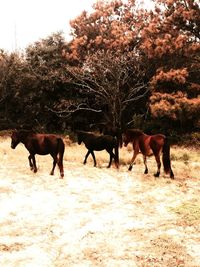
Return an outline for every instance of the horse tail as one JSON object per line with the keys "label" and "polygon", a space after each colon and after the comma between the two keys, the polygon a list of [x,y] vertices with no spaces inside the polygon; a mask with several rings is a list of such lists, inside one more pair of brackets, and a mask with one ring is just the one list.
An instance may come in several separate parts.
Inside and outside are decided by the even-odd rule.
{"label": "horse tail", "polygon": [[64,154],[65,146],[63,141],[62,138],[58,138],[57,141],[57,150],[58,158],[57,163],[60,170],[60,173],[61,177],[59,178],[63,178],[64,176],[63,162],[63,158]]}
{"label": "horse tail", "polygon": [[114,137],[114,144],[115,158],[115,164],[118,169],[119,167],[119,141],[117,137]]}
{"label": "horse tail", "polygon": [[63,138],[58,138],[57,149],[58,154],[59,156],[59,160],[58,158],[59,162],[61,162],[63,161],[63,159],[65,147],[64,143],[62,139]]}
{"label": "horse tail", "polygon": [[163,154],[162,158],[163,162],[164,170],[166,174],[170,173],[170,178],[174,178],[174,176],[173,172],[171,168],[170,152],[170,146],[169,141],[167,137],[166,136],[164,140],[163,151],[162,150]]}
{"label": "horse tail", "polygon": [[121,130],[118,136],[118,147],[122,148],[123,144],[123,142],[122,135]]}

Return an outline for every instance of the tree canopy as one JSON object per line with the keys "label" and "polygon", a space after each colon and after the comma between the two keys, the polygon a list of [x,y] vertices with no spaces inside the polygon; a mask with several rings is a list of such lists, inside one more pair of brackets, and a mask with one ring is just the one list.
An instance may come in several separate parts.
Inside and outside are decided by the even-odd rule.
{"label": "tree canopy", "polygon": [[94,4],[92,13],[84,12],[70,22],[72,39],[68,43],[60,33],[55,33],[45,39],[40,40],[26,48],[23,54],[17,52],[11,54],[1,51],[0,58],[0,112],[3,119],[11,122],[36,124],[46,130],[63,130],[67,125],[71,126],[76,119],[81,126],[81,120],[84,125],[97,121],[110,121],[115,125],[123,126],[138,116],[142,117],[143,126],[150,124],[152,129],[157,125],[162,129],[171,129],[182,132],[199,130],[200,124],[200,97],[200,6],[198,0],[153,0],[155,7],[151,10],[146,10],[139,1],[129,0],[125,1],[113,0],[111,1],[98,1]]}

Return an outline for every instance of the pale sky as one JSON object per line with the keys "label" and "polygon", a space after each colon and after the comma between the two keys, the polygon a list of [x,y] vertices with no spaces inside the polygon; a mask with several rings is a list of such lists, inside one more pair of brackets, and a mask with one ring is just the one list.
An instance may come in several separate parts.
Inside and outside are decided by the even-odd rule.
{"label": "pale sky", "polygon": [[[70,30],[69,21],[77,17],[84,10],[88,11],[92,10],[92,4],[97,0],[0,0],[0,7],[1,11],[0,16],[0,48],[10,52],[16,50],[21,50],[27,47],[28,45],[40,40],[41,38],[45,38],[54,33],[59,31],[63,32],[66,39],[69,35]],[[148,5],[150,0],[143,0]]]}
{"label": "pale sky", "polygon": [[64,32],[66,39],[69,32],[69,21],[77,16],[84,10],[91,10],[92,5],[96,0],[0,0],[0,7],[1,11],[0,16],[0,49],[4,49],[7,51],[13,51],[16,49],[23,49],[29,45],[41,39],[41,38],[45,38],[55,32],[61,31]]}

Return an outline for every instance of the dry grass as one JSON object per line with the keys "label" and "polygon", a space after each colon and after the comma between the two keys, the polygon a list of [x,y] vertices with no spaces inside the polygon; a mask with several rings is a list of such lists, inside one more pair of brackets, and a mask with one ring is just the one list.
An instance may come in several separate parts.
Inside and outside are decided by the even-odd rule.
{"label": "dry grass", "polygon": [[200,204],[199,199],[192,199],[192,200],[185,202],[184,202],[179,206],[176,207],[171,210],[175,212],[180,216],[180,218],[179,220],[181,225],[199,225],[200,221]]}
{"label": "dry grass", "polygon": [[139,156],[132,172],[127,172],[128,162],[132,155],[131,148],[120,150],[121,167],[118,171],[114,167],[107,169],[108,157],[107,152],[96,152],[97,168],[93,168],[93,159],[89,156],[87,165],[82,164],[86,151],[84,147],[73,144],[66,139],[66,148],[64,160],[65,172],[65,179],[58,179],[59,173],[57,169],[54,176],[49,175],[52,163],[50,156],[37,156],[38,173],[34,174],[28,168],[27,152],[21,144],[14,151],[10,149],[10,138],[0,138],[0,159],[1,163],[0,174],[0,267],[26,267],[35,266],[39,267],[84,266],[127,267],[131,266],[160,267],[172,267],[176,266],[193,267],[200,266],[200,235],[199,222],[200,185],[199,174],[200,166],[198,153],[194,150],[186,150],[182,148],[172,148],[172,165],[175,175],[175,180],[171,180],[162,173],[161,177],[156,180],[153,176],[156,166],[153,158],[148,159],[149,175],[143,175],[144,168],[141,156]]}

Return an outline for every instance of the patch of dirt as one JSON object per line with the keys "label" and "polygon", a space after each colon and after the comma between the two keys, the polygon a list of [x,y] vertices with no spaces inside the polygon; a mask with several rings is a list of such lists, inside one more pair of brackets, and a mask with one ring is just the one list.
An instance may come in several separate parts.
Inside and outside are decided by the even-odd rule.
{"label": "patch of dirt", "polygon": [[[59,170],[55,170],[55,176],[49,175],[52,165],[52,160],[50,156],[37,156],[38,171],[35,175],[28,167],[27,151],[21,144],[14,150],[10,150],[10,139],[0,139],[0,267],[22,267],[26,266],[57,267],[65,266],[76,267],[100,266],[111,267],[135,267],[164,267],[196,267],[200,266],[200,223],[195,215],[195,223],[191,223],[195,209],[190,208],[200,202],[200,180],[193,177],[187,168],[187,177],[179,173],[179,167],[173,166],[176,177],[174,181],[162,175],[157,180],[152,176],[156,166],[153,160],[148,161],[150,173],[147,175],[143,175],[144,168],[142,163],[134,165],[132,172],[127,172],[127,165],[122,165],[118,171],[114,167],[106,169],[108,157],[105,151],[96,155],[98,167],[94,168],[91,159],[86,166],[82,164],[86,150],[81,146],[72,146],[66,147],[64,166],[65,170],[65,179],[59,179]],[[123,162],[130,158],[129,152],[125,151],[120,153],[127,155]],[[190,207],[188,224],[185,211]],[[184,212],[180,209],[185,203]],[[99,161],[101,157],[106,159]]]}
{"label": "patch of dirt", "polygon": [[14,243],[12,244],[7,245],[5,244],[0,244],[0,251],[7,252],[19,251],[19,250],[23,249],[23,244],[18,243]]}

